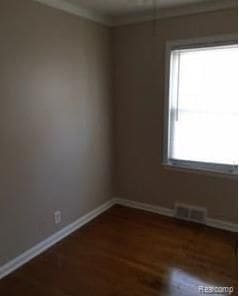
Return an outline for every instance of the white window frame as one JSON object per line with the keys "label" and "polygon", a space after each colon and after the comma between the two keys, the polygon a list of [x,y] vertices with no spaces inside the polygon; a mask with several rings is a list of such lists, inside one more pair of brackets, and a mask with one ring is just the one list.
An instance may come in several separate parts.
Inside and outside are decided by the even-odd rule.
{"label": "white window frame", "polygon": [[233,45],[238,44],[238,38],[236,34],[226,34],[228,35],[223,35],[206,37],[194,39],[178,40],[168,41],[166,45],[166,64],[165,87],[164,117],[164,137],[163,160],[163,165],[173,168],[185,169],[189,169],[195,171],[199,171],[213,173],[217,173],[226,175],[237,176],[238,174],[238,166],[222,164],[204,162],[173,159],[168,158],[170,146],[169,148],[170,121],[169,110],[170,97],[169,99],[170,91],[170,75],[171,51],[179,49],[187,49],[207,47],[211,47],[227,45]]}

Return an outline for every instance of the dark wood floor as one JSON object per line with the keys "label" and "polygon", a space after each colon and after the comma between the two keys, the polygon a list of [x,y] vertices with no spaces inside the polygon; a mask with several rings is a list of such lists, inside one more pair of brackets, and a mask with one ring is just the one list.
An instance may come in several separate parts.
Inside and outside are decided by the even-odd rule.
{"label": "dark wood floor", "polygon": [[231,233],[191,224],[142,211],[119,206],[115,206],[48,251],[0,282],[0,296],[7,296],[98,296],[141,296],[145,295],[184,296],[204,295],[199,293],[199,286],[232,286],[237,287],[237,270],[235,248],[236,235]]}

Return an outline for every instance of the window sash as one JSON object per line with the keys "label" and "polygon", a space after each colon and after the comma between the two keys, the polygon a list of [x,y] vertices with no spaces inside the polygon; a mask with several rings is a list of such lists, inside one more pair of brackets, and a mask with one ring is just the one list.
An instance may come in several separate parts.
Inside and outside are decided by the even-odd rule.
{"label": "window sash", "polygon": [[168,159],[166,165],[183,169],[188,169],[202,171],[213,172],[231,175],[237,175],[238,173],[238,166],[236,165],[219,164],[215,163],[203,162],[184,160],[176,159]]}
{"label": "window sash", "polygon": [[[179,79],[177,73],[174,75],[176,77],[171,77],[173,67],[177,69],[176,73],[180,68],[180,60],[171,55],[172,51],[176,52],[176,50],[188,50],[192,51],[193,49],[197,50],[200,48],[219,47],[237,44],[237,35],[225,35],[209,38],[201,38],[196,40],[176,41],[169,42],[167,45],[166,56],[166,91],[165,114],[165,125],[164,144],[164,148],[163,163],[169,166],[176,167],[184,169],[189,169],[212,172],[221,173],[231,175],[238,175],[238,166],[233,164],[234,165],[226,164],[222,164],[207,162],[187,160],[177,159],[173,159],[172,154],[173,132],[173,126],[172,121],[177,120],[178,116],[179,106],[178,101],[177,90],[178,84],[171,80]],[[174,94],[173,98],[177,98],[174,102],[170,96],[170,82],[177,86],[176,88],[172,90]]]}

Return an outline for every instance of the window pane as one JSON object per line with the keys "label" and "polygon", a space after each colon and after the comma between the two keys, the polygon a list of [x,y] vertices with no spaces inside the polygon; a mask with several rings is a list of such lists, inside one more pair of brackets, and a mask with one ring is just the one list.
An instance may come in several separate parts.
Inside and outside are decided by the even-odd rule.
{"label": "window pane", "polygon": [[175,159],[226,164],[234,164],[238,163],[239,142],[238,130],[239,122],[239,96],[238,87],[239,67],[238,48],[234,46],[218,47],[188,50],[177,50],[172,52],[171,80],[170,99],[170,130],[169,157]]}

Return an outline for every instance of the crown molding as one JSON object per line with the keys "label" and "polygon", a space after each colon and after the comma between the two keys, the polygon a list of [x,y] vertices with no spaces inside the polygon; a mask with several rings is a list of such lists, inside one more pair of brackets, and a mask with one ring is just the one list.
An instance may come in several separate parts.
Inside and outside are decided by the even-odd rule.
{"label": "crown molding", "polygon": [[88,9],[83,8],[78,5],[74,5],[70,3],[65,0],[33,0],[33,1],[64,11],[81,17],[110,27],[114,27],[123,25],[146,22],[154,20],[179,16],[196,14],[206,12],[210,12],[227,9],[233,8],[237,8],[237,0],[215,0],[199,3],[190,4],[167,8],[159,8],[157,13],[150,11],[146,11],[143,13],[116,17],[112,17],[100,14]]}
{"label": "crown molding", "polygon": [[112,26],[113,24],[112,18],[95,12],[91,10],[83,8],[78,5],[74,5],[64,0],[34,0],[32,1],[38,2],[45,5],[67,12],[71,14],[76,15],[81,17],[92,21],[98,23],[108,26]]}
{"label": "crown molding", "polygon": [[114,18],[113,26],[118,26],[130,24],[139,23],[150,21],[157,19],[161,19],[180,16],[197,14],[202,13],[228,9],[237,8],[237,0],[214,0],[212,1],[183,5],[175,7],[158,9],[157,13],[150,11],[145,11],[144,13],[119,17]]}

